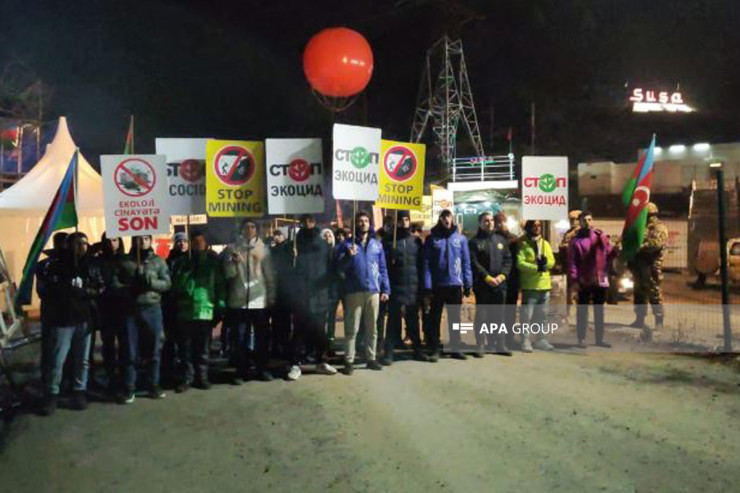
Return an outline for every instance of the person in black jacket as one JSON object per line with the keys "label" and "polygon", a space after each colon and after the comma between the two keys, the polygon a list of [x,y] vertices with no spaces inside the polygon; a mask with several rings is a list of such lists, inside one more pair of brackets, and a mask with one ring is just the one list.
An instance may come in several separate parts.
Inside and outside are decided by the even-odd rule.
{"label": "person in black jacket", "polygon": [[504,311],[504,322],[508,330],[505,336],[506,347],[514,345],[514,335],[511,330],[516,322],[517,316],[517,309],[519,294],[519,272],[517,266],[518,242],[518,236],[508,231],[507,216],[502,212],[498,212],[494,217],[494,227],[496,232],[505,238],[508,244],[512,260],[512,267],[506,283],[506,297]]}
{"label": "person in black jacket", "polygon": [[94,308],[94,299],[102,293],[104,286],[102,275],[100,270],[87,254],[88,242],[85,233],[73,233],[67,237],[68,250],[50,260],[47,270],[45,293],[47,300],[44,306],[44,319],[51,329],[53,344],[51,368],[49,378],[45,392],[45,401],[41,412],[46,415],[52,414],[56,409],[64,365],[67,355],[71,352],[73,363],[73,408],[80,410],[87,408],[86,392],[89,369],[89,356],[91,340],[90,322]]}
{"label": "person in black jacket", "polygon": [[330,246],[324,239],[312,215],[306,214],[301,217],[301,228],[296,237],[296,259],[292,290],[295,294],[293,298],[294,302],[294,327],[290,366],[287,376],[287,380],[296,380],[301,377],[300,361],[302,344],[306,341],[310,341],[316,358],[316,373],[331,375],[338,373],[336,369],[324,361],[324,357],[329,345],[329,341],[325,329],[329,299],[329,289],[331,281],[331,263]]}
{"label": "person in black jacket", "polygon": [[[479,215],[479,228],[476,236],[469,240],[471,264],[474,279],[473,286],[476,302],[476,311],[475,330],[477,349],[473,356],[480,358],[484,356],[486,349],[493,350],[495,345],[497,353],[509,356],[513,354],[507,349],[504,332],[498,332],[504,322],[504,314],[503,309],[507,292],[506,283],[512,267],[512,261],[507,238],[495,231],[494,217],[491,212],[484,212]],[[483,323],[487,325],[488,331],[482,332]],[[491,324],[496,324],[496,332],[491,331]]]}
{"label": "person in black jacket", "polygon": [[394,359],[394,350],[401,340],[401,332],[402,318],[405,319],[407,332],[411,339],[415,359],[419,361],[428,361],[428,357],[423,354],[419,329],[419,294],[421,285],[422,263],[422,241],[410,232],[410,216],[408,211],[398,211],[395,241],[392,233],[385,235],[383,243],[391,288],[391,293],[388,305],[388,320],[384,354],[380,364],[388,366],[392,364]]}
{"label": "person in black jacket", "polygon": [[121,261],[125,254],[122,238],[109,238],[103,233],[102,242],[102,251],[97,260],[99,264],[105,288],[98,300],[99,311],[101,319],[100,330],[102,342],[102,353],[105,370],[108,381],[108,393],[115,396],[123,382],[119,371],[124,361],[124,345],[123,340],[125,329],[123,314],[126,308],[124,295],[113,287],[113,279],[117,262]]}
{"label": "person in black jacket", "polygon": [[276,303],[269,311],[272,327],[272,352],[274,357],[281,359],[285,358],[289,352],[291,329],[291,305],[290,300],[291,292],[294,288],[292,275],[294,260],[293,243],[286,240],[282,231],[276,229],[273,233],[273,238],[270,248],[270,255],[272,259],[272,265],[275,271],[276,285]]}
{"label": "person in black jacket", "polygon": [[[172,289],[162,293],[161,303],[164,337],[162,345],[160,371],[162,381],[172,386],[177,381],[176,370],[179,366],[177,355],[179,351],[177,339],[178,330],[177,303],[177,297]],[[190,255],[190,241],[186,232],[180,231],[174,234],[172,241],[172,247],[166,259],[167,266],[170,271],[177,260]]]}

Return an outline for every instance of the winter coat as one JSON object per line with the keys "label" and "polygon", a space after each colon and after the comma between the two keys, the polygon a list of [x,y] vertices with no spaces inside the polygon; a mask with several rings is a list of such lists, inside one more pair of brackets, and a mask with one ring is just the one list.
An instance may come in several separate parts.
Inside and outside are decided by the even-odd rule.
{"label": "winter coat", "polygon": [[362,246],[359,237],[354,240],[358,252],[352,257],[349,252],[353,240],[347,240],[339,246],[337,256],[337,266],[344,276],[343,291],[344,295],[357,292],[366,292],[386,294],[390,294],[390,288],[385,257],[382,243],[374,237],[372,229],[367,236],[368,240]]}
{"label": "winter coat", "polygon": [[331,265],[331,246],[324,240],[319,228],[315,227],[311,229],[301,229],[296,236],[296,244],[297,254],[294,273],[294,282],[291,288],[293,295],[293,307],[305,314],[323,314],[328,310],[330,290],[332,280]]}
{"label": "winter coat", "polygon": [[568,250],[568,275],[571,281],[575,282],[584,287],[609,287],[609,267],[612,254],[612,247],[607,235],[600,230],[592,229],[586,230],[581,228],[575,237],[571,240]]}
{"label": "winter coat", "polygon": [[223,310],[225,306],[225,282],[221,260],[212,250],[192,251],[190,255],[183,255],[174,261],[171,274],[172,280],[172,288],[171,293],[175,296],[177,311],[177,320],[182,321],[205,320],[213,320],[217,311]]}
{"label": "winter coat", "polygon": [[[45,301],[42,311],[42,320],[51,327],[67,327],[85,323],[90,325],[96,318],[96,310],[95,299],[104,291],[105,287],[99,263],[89,256],[85,256],[75,259],[71,252],[65,252],[50,257],[44,269],[44,282],[40,289]],[[81,278],[83,287],[76,287],[72,286],[74,278]]]}
{"label": "winter coat", "polygon": [[150,248],[139,255],[136,250],[132,250],[129,254],[124,256],[117,262],[112,283],[113,288],[120,291],[128,307],[147,307],[161,304],[162,294],[169,290],[171,286],[171,280],[166,262]]}
{"label": "winter coat", "polygon": [[270,252],[271,264],[274,270],[277,295],[277,300],[281,303],[286,303],[292,296],[292,292],[294,288],[293,283],[294,254],[292,242],[284,241],[283,243],[270,247]]}
{"label": "winter coat", "polygon": [[393,236],[388,234],[383,243],[391,290],[391,300],[397,303],[405,305],[415,305],[418,301],[418,295],[422,282],[422,243],[420,239],[410,233],[408,229],[398,229],[396,235],[396,245],[393,247]]}
{"label": "winter coat", "polygon": [[50,273],[48,269],[49,265],[53,265],[52,260],[56,257],[60,255],[59,251],[52,249],[42,251],[47,257],[39,261],[38,261],[35,267],[36,285],[36,291],[40,301],[40,307],[41,321],[42,325],[46,325],[47,321],[45,320],[46,314],[51,313],[51,310],[45,309],[47,303],[47,299],[46,295],[48,291],[47,289],[49,282]]}
{"label": "winter coat", "polygon": [[[256,237],[249,241],[242,237],[235,243],[226,248],[222,255],[225,277],[227,282],[226,301],[227,308],[234,309],[263,309],[271,307],[275,303],[276,295],[276,288],[274,274],[269,251],[260,238]],[[243,261],[238,261],[235,257],[236,252],[242,255]]]}
{"label": "winter coat", "polygon": [[503,274],[506,280],[509,277],[512,266],[512,259],[507,238],[496,232],[489,232],[479,229],[475,237],[469,239],[469,244],[471,263],[474,279],[474,288],[479,289],[506,289],[505,282],[496,287],[489,286],[486,282],[486,278],[491,277],[495,278]]}
{"label": "winter coat", "polygon": [[[519,240],[518,245],[517,265],[520,275],[520,286],[522,290],[550,291],[551,287],[551,283],[550,270],[555,266],[555,259],[550,244],[545,239],[541,237],[535,240],[524,234]],[[538,272],[537,259],[543,256],[547,259],[546,264],[547,268],[546,272]]]}
{"label": "winter coat", "polygon": [[458,233],[455,226],[448,230],[439,224],[432,228],[431,234],[425,241],[423,251],[423,277],[424,281],[423,288],[427,290],[443,286],[458,286],[468,288],[472,288],[472,273],[470,263],[470,254],[467,239],[462,234]]}

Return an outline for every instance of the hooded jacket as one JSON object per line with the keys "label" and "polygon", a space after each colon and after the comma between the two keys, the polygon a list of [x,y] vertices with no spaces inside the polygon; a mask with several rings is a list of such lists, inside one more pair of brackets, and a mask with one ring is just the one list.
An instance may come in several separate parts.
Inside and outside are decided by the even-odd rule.
{"label": "hooded jacket", "polygon": [[505,284],[501,284],[495,288],[490,286],[486,282],[486,278],[491,277],[495,278],[503,274],[508,281],[512,265],[512,259],[507,238],[495,231],[489,232],[479,229],[475,237],[470,239],[469,243],[471,263],[474,279],[474,287],[477,289],[505,289]]}
{"label": "hooded jacket", "polygon": [[390,299],[397,303],[405,305],[415,305],[418,301],[418,293],[422,284],[422,241],[411,233],[409,229],[397,228],[395,248],[393,242],[393,235],[389,235],[384,239],[383,244],[391,289]]}
{"label": "hooded jacket", "polygon": [[[94,299],[103,292],[105,287],[99,263],[95,262],[93,258],[88,255],[75,259],[71,251],[65,251],[58,254],[50,256],[44,270],[45,279],[43,288],[45,302],[42,308],[42,320],[51,327],[66,327],[84,323],[91,324],[94,320],[96,307]],[[72,282],[74,278],[80,278],[82,282],[82,287],[73,287]]]}
{"label": "hooded jacket", "polygon": [[153,250],[150,248],[138,254],[135,248],[129,254],[124,256],[117,262],[112,283],[112,288],[120,292],[123,299],[130,306],[146,307],[160,304],[163,293],[169,290],[171,286],[171,281],[168,268],[164,260],[155,254]]}
{"label": "hooded jacket", "polygon": [[[517,264],[520,274],[520,286],[522,290],[550,291],[551,287],[551,283],[550,270],[555,266],[555,260],[549,242],[540,236],[537,240],[530,238],[527,234],[519,238],[518,247]],[[547,268],[546,272],[538,272],[537,259],[543,256],[547,259]]]}
{"label": "hooded jacket", "polygon": [[607,235],[600,230],[594,229],[585,230],[581,228],[570,242],[568,249],[567,267],[570,280],[584,287],[609,287],[609,263],[612,253],[612,247]]}
{"label": "hooded jacket", "polygon": [[472,274],[470,262],[470,254],[467,239],[461,234],[457,232],[457,227],[453,224],[449,231],[440,224],[431,229],[431,234],[425,241],[423,251],[423,268],[424,290],[430,290],[437,287],[452,287],[457,286],[467,288],[472,288]]}
{"label": "hooded jacket", "polygon": [[[276,298],[276,288],[269,250],[258,236],[249,241],[241,236],[238,241],[225,249],[222,255],[224,266],[224,272],[227,283],[226,306],[231,309],[264,309],[273,305]],[[238,261],[235,257],[236,252],[242,255],[243,261]]]}
{"label": "hooded jacket", "polygon": [[183,255],[173,262],[171,275],[172,279],[172,293],[176,303],[177,319],[181,321],[206,320],[213,320],[217,310],[222,310],[225,306],[225,281],[221,262],[216,254],[210,250],[203,251],[192,251],[190,255]]}
{"label": "hooded jacket", "polygon": [[332,282],[331,263],[331,246],[324,240],[322,232],[319,228],[315,227],[311,229],[301,229],[296,235],[296,246],[297,254],[291,290],[294,301],[294,306],[304,314],[322,314],[328,310],[329,300],[329,290]]}
{"label": "hooded jacket", "polygon": [[368,292],[384,294],[390,294],[390,287],[384,250],[381,242],[375,238],[372,228],[366,236],[367,240],[363,246],[358,238],[353,239],[357,247],[357,252],[354,256],[350,255],[349,250],[353,240],[347,240],[339,246],[337,253],[337,266],[344,275],[344,295],[357,292]]}

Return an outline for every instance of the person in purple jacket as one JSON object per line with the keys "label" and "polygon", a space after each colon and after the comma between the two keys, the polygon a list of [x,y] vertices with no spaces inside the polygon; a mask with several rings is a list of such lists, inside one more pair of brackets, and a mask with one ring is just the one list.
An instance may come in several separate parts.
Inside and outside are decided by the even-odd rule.
{"label": "person in purple jacket", "polygon": [[425,304],[431,303],[429,335],[426,337],[430,355],[429,361],[436,362],[439,358],[439,341],[442,311],[447,304],[451,358],[464,360],[468,357],[460,351],[461,339],[460,332],[453,330],[454,324],[460,322],[461,314],[460,306],[464,297],[470,296],[472,285],[472,272],[467,238],[458,232],[451,211],[445,209],[440,214],[438,222],[425,242],[423,250],[422,265],[425,299]]}
{"label": "person in purple jacket", "polygon": [[389,301],[390,287],[384,250],[381,242],[375,238],[371,227],[369,214],[361,211],[356,216],[356,237],[346,241],[337,248],[337,267],[344,276],[343,290],[344,296],[343,306],[345,311],[345,362],[343,373],[352,375],[354,367],[356,336],[362,322],[365,332],[364,343],[368,369],[379,371],[383,367],[376,361],[377,329],[377,321],[380,302]]}
{"label": "person in purple jacket", "polygon": [[572,239],[568,251],[568,277],[578,294],[577,321],[577,328],[578,346],[582,348],[586,347],[585,339],[589,320],[588,305],[593,302],[594,308],[594,317],[596,346],[611,348],[611,344],[604,341],[604,304],[609,283],[608,277],[609,271],[609,263],[613,250],[607,234],[593,227],[593,218],[590,212],[584,211],[579,216],[580,229],[576,236]]}

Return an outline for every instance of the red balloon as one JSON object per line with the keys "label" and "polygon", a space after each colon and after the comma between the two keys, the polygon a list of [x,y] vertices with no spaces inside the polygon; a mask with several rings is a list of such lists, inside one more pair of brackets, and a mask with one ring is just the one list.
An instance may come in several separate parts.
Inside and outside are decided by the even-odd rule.
{"label": "red balloon", "polygon": [[312,88],[321,94],[332,97],[349,97],[359,93],[368,85],[373,69],[373,54],[370,46],[364,37],[356,31],[346,28],[330,28],[317,33],[308,43],[304,52],[304,71],[307,79]]}

